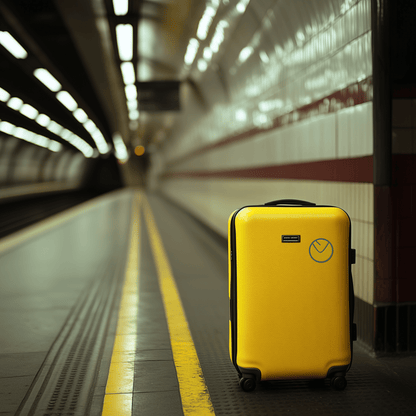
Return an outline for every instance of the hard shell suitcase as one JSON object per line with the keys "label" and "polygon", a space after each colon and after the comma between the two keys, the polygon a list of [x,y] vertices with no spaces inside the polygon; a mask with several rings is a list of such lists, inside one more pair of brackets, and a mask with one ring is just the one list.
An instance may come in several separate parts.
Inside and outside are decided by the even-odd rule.
{"label": "hard shell suitcase", "polygon": [[352,341],[356,339],[356,327],[353,323],[354,299],[351,266],[355,261],[355,250],[351,249],[351,222],[349,216],[341,208],[330,206],[318,206],[310,202],[294,200],[278,200],[261,205],[245,206],[232,213],[229,219],[229,288],[230,308],[229,339],[230,357],[240,377],[240,385],[244,391],[254,390],[257,382],[265,380],[294,379],[331,379],[331,385],[340,391],[346,387],[345,376],[351,365],[353,352]]}

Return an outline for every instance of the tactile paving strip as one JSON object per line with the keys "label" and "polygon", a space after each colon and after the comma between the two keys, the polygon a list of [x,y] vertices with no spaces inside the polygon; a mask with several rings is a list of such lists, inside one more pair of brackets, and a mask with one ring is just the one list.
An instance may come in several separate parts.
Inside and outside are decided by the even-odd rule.
{"label": "tactile paving strip", "polygon": [[103,269],[98,271],[97,275],[83,292],[48,354],[38,374],[15,416],[83,416],[88,414],[94,389],[112,310],[119,293],[122,274],[119,269],[124,266],[125,260],[120,252],[116,252],[114,257],[108,259],[108,263],[103,265]]}
{"label": "tactile paving strip", "polygon": [[[295,380],[261,383],[254,392],[248,393],[242,391],[239,386],[237,373],[230,360],[228,352],[228,313],[227,264],[223,256],[218,257],[213,250],[207,250],[207,245],[200,242],[206,238],[194,238],[199,225],[176,206],[154,198],[152,205],[180,292],[205,379],[207,384],[216,415],[250,415],[271,416],[284,414],[303,415],[381,415],[409,415],[416,414],[416,380],[409,384],[410,377],[403,378],[381,359],[372,358],[356,344],[352,367],[347,376],[348,385],[344,391],[337,391],[330,388],[328,379],[325,383]],[[199,227],[199,232],[204,233],[203,227]]]}

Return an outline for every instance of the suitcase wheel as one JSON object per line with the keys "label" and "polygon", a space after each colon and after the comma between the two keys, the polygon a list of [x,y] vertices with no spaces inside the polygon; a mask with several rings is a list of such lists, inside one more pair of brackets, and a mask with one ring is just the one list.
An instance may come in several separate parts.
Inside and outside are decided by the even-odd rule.
{"label": "suitcase wheel", "polygon": [[243,391],[248,392],[254,391],[256,387],[256,383],[255,379],[251,378],[246,378],[242,377],[239,382],[239,384]]}
{"label": "suitcase wheel", "polygon": [[331,387],[335,388],[337,390],[343,390],[345,389],[347,385],[347,381],[345,377],[343,376],[336,376],[331,379]]}

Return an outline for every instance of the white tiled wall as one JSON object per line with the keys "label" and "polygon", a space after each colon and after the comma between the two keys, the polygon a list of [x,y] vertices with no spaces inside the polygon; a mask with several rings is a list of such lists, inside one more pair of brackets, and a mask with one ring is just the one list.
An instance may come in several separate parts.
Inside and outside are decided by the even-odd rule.
{"label": "white tiled wall", "polygon": [[[372,75],[371,30],[371,0],[365,0],[342,2],[348,7],[333,9],[338,15],[327,16],[325,11],[340,1],[321,0],[322,7],[319,11],[323,26],[317,31],[296,17],[297,8],[302,7],[302,2],[289,2],[288,6],[298,27],[303,23],[306,27],[289,28],[285,26],[284,31],[292,30],[297,33],[288,33],[293,41],[302,32],[305,38],[301,43],[287,42],[275,28],[282,24],[282,15],[279,11],[283,2],[277,1],[271,3],[270,13],[266,13],[257,32],[252,33],[256,40],[251,60],[238,66],[237,73],[225,76],[230,100],[215,105],[201,118],[194,112],[192,104],[185,108],[182,125],[174,130],[172,138],[167,141],[165,155],[167,161],[172,161],[198,148],[250,129],[258,124],[259,116],[264,117],[266,126],[274,119],[306,104],[318,100]],[[224,56],[235,55],[235,42],[229,41],[229,54],[223,52]],[[259,54],[266,51],[269,58],[267,65],[259,58]],[[229,70],[224,61],[222,66],[225,73]]]}
{"label": "white tiled wall", "polygon": [[174,166],[173,171],[219,170],[238,169],[259,166],[278,165],[301,162],[355,157],[371,155],[373,150],[372,113],[372,101],[349,108],[343,109],[338,112],[321,115],[285,127],[281,127],[264,133],[260,133],[252,137],[232,143],[228,145],[215,148]]}

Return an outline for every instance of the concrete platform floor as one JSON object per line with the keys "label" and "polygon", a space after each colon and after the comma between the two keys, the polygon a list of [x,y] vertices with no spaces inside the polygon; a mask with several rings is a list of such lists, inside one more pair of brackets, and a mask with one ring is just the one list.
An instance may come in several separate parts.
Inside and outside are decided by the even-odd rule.
{"label": "concrete platform floor", "polygon": [[[359,344],[355,343],[353,365],[347,376],[348,386],[344,391],[334,391],[326,384],[303,381],[283,381],[263,383],[252,393],[244,393],[238,385],[238,377],[228,355],[228,325],[227,250],[223,242],[179,208],[157,195],[147,195],[154,221],[143,204],[139,211],[137,198],[130,189],[109,194],[0,241],[0,415],[130,415],[169,416],[195,414],[236,415],[411,415],[416,414],[416,355],[374,358]],[[160,278],[161,272],[174,278],[203,377],[195,377],[206,385],[204,399],[189,406],[190,392],[182,388],[178,378],[183,370],[179,365],[165,296]],[[165,265],[154,248],[153,229],[155,223],[168,259]],[[116,381],[120,383],[110,392],[109,381],[117,366],[122,369]],[[104,402],[123,398],[119,407],[113,407],[112,414],[105,410]],[[137,287],[125,289],[129,273],[138,283]],[[211,409],[200,407],[207,396],[212,405]],[[114,353],[120,339],[126,350]],[[137,230],[136,238],[130,239],[132,228]],[[126,325],[120,334],[121,321]],[[137,246],[132,246],[132,240],[138,240]],[[129,306],[123,309],[126,300]]]}

